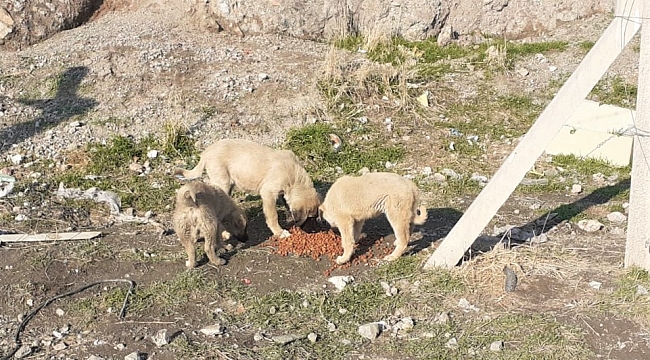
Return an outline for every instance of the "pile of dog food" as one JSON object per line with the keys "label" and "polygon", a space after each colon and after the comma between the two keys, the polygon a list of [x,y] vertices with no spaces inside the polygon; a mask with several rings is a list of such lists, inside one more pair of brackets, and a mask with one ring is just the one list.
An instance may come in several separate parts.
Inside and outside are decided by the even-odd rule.
{"label": "pile of dog food", "polygon": [[308,233],[297,227],[294,227],[289,230],[292,235],[286,238],[270,237],[263,245],[273,248],[274,252],[282,256],[295,255],[293,256],[307,257],[318,260],[326,256],[333,265],[324,272],[327,277],[335,268],[347,268],[353,265],[369,264],[369,261],[374,258],[378,260],[389,254],[392,250],[392,244],[386,244],[382,238],[369,239],[368,237],[362,237],[355,245],[355,250],[351,260],[348,263],[341,265],[336,264],[335,259],[343,253],[341,238],[332,230],[324,231],[313,233]]}

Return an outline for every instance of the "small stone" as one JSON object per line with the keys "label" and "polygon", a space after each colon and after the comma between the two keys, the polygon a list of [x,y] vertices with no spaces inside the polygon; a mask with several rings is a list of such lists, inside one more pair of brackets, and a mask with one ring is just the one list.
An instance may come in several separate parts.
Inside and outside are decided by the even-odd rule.
{"label": "small stone", "polygon": [[602,285],[602,283],[597,281],[591,281],[587,284],[589,284],[589,286],[596,290],[599,290]]}
{"label": "small stone", "polygon": [[21,154],[17,154],[10,157],[11,162],[15,165],[17,165],[21,164],[23,160],[23,156]]}
{"label": "small stone", "polygon": [[462,176],[455,172],[455,171],[451,169],[445,168],[446,169],[442,169],[441,174],[444,175],[449,178],[456,180],[458,180],[462,178]]}
{"label": "small stone", "polygon": [[544,176],[549,177],[554,177],[558,175],[559,173],[557,169],[553,167],[552,168],[544,170]]}
{"label": "small stone", "polygon": [[116,343],[115,349],[118,349],[116,350],[121,351],[125,349],[126,347],[126,345],[122,343],[118,343],[117,345]]}
{"label": "small stone", "polygon": [[144,172],[145,171],[145,167],[142,165],[135,162],[134,162],[129,165],[129,170],[133,172],[140,173]]}
{"label": "small stone", "polygon": [[144,360],[147,358],[146,354],[142,353],[136,351],[129,354],[124,357],[124,360]]}
{"label": "small stone", "polygon": [[469,303],[469,301],[465,298],[461,298],[458,305],[459,307],[460,308],[467,312],[471,310],[478,312],[479,310],[477,307]]}
{"label": "small stone", "polygon": [[414,320],[410,317],[404,317],[396,324],[395,325],[393,329],[394,332],[399,331],[401,330],[406,331],[413,329],[414,325]]}
{"label": "small stone", "polygon": [[438,324],[446,324],[449,320],[449,316],[447,312],[442,312],[438,314],[437,314],[434,319],[434,322]]}
{"label": "small stone", "polygon": [[433,176],[434,181],[439,182],[444,182],[446,180],[446,176],[440,173],[434,173]]}
{"label": "small stone", "polygon": [[301,337],[295,335],[289,334],[287,335],[274,336],[271,338],[273,342],[277,343],[281,345],[285,345],[299,339],[301,339]]}
{"label": "small stone", "polygon": [[574,184],[571,189],[571,193],[576,194],[578,194],[582,192],[582,186],[579,184]]}
{"label": "small stone", "polygon": [[580,220],[577,224],[578,227],[582,230],[586,232],[596,232],[600,230],[604,225],[598,221],[597,220],[589,219],[591,220],[583,219],[585,220]]}
{"label": "small stone", "polygon": [[316,342],[318,338],[317,334],[316,334],[312,332],[313,333],[309,333],[307,337],[310,342],[314,343]]}
{"label": "small stone", "polygon": [[429,91],[425,91],[419,96],[415,99],[424,107],[429,107],[429,103],[428,99]]}
{"label": "small stone", "polygon": [[425,176],[430,176],[432,173],[432,168],[427,166],[422,169],[422,174]]}
{"label": "small stone", "polygon": [[457,346],[457,339],[454,337],[452,337],[446,342],[445,347],[450,348],[456,348]]}
{"label": "small stone", "polygon": [[274,315],[276,312],[277,311],[275,306],[271,306],[269,309],[269,314]]}
{"label": "small stone", "polygon": [[521,67],[516,70],[516,72],[520,75],[526,77],[529,73],[528,69]]}
{"label": "small stone", "polygon": [[347,284],[353,281],[354,281],[354,277],[349,275],[345,276],[339,276],[329,277],[328,282],[332,283],[336,288],[336,289],[340,291],[344,289]]}
{"label": "small stone", "polygon": [[269,75],[265,73],[261,73],[259,74],[258,75],[258,81],[261,81],[259,82],[269,79]]}
{"label": "small stone", "polygon": [[649,295],[647,294],[649,293],[648,289],[641,285],[637,285],[637,288],[636,295],[641,296]]}
{"label": "small stone", "polygon": [[158,157],[158,151],[156,150],[149,150],[147,153],[147,157],[150,159],[154,159]]}
{"label": "small stone", "polygon": [[503,350],[504,346],[504,342],[500,340],[496,341],[495,341],[490,344],[490,351],[491,351],[495,352]]}
{"label": "small stone", "polygon": [[67,348],[67,344],[64,343],[66,342],[61,342],[59,343],[58,343],[53,346],[53,350],[57,351],[61,351],[66,349]]}
{"label": "small stone", "polygon": [[34,304],[33,299],[28,299],[26,302],[28,306],[32,307]]}
{"label": "small stone", "polygon": [[157,347],[161,347],[169,344],[169,342],[170,338],[168,334],[167,329],[161,329],[154,335],[151,338],[154,343]]}
{"label": "small stone", "polygon": [[144,217],[148,219],[152,218],[153,216],[153,211],[149,210],[150,211],[145,212]]}
{"label": "small stone", "polygon": [[543,186],[548,184],[549,180],[545,178],[538,179],[534,179],[524,178],[520,183],[520,185],[525,186]]}
{"label": "small stone", "polygon": [[64,335],[58,331],[57,332],[56,330],[52,332],[52,335],[58,339],[62,339]]}
{"label": "small stone", "polygon": [[55,312],[57,316],[58,315],[59,316],[63,316],[65,314],[64,310],[63,310],[59,308],[57,308]]}
{"label": "small stone", "polygon": [[607,215],[607,219],[611,222],[616,223],[622,223],[626,221],[627,217],[623,213],[619,212],[613,212]]}
{"label": "small stone", "polygon": [[370,170],[366,167],[361,168],[358,172],[361,175],[363,175],[370,172]]}
{"label": "small stone", "polygon": [[549,67],[549,71],[551,72],[555,72],[557,70],[557,66],[550,65]]}
{"label": "small stone", "polygon": [[18,222],[25,221],[29,219],[26,215],[22,214],[19,214],[13,219]]}
{"label": "small stone", "polygon": [[216,325],[211,325],[203,328],[199,331],[208,336],[222,335],[225,331],[225,327],[223,325],[219,324],[214,324]]}
{"label": "small stone", "polygon": [[95,355],[90,355],[87,360],[104,360],[103,358]]}
{"label": "small stone", "polygon": [[373,340],[377,338],[381,332],[381,324],[376,322],[372,323],[370,323],[359,326],[358,331],[359,334],[364,338],[369,340]]}
{"label": "small stone", "polygon": [[259,333],[255,333],[253,337],[254,341],[260,341],[265,337]]}
{"label": "small stone", "polygon": [[337,330],[336,324],[329,322],[328,321],[327,327],[329,332],[333,332]]}
{"label": "small stone", "polygon": [[130,207],[125,209],[124,209],[123,213],[128,216],[132,216],[131,217],[135,216],[135,209]]}
{"label": "small stone", "polygon": [[17,351],[14,355],[14,358],[19,359],[29,356],[32,352],[32,350],[31,346],[27,344],[23,344]]}

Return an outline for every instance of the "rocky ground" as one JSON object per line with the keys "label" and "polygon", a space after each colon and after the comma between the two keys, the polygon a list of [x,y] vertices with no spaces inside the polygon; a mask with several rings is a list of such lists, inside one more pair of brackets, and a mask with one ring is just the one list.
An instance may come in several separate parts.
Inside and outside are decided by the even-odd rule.
{"label": "rocky ground", "polygon": [[[561,25],[553,33],[526,37],[529,43],[563,40],[572,44],[564,51],[545,52],[518,59],[514,67],[489,72],[475,63],[451,62],[455,70],[415,89],[428,92],[428,108],[414,112],[397,98],[373,97],[369,85],[362,104],[337,103],[323,93],[320,80],[335,74],[363,78],[358,69],[378,70],[364,53],[335,49],[329,44],[276,35],[239,36],[207,31],[176,2],[152,3],[103,11],[90,22],[23,49],[0,53],[0,169],[17,180],[12,192],[0,199],[0,233],[22,233],[102,230],[103,238],[71,242],[3,243],[0,249],[0,348],[3,355],[13,347],[13,333],[29,311],[53,296],[99,280],[116,279],[136,281],[138,289],[123,319],[118,316],[128,284],[106,283],[51,304],[32,320],[22,335],[22,357],[37,358],[240,358],[372,358],[520,358],[537,353],[543,358],[644,359],[649,351],[647,273],[622,269],[629,170],[542,158],[527,177],[548,180],[552,188],[522,187],[509,199],[460,267],[450,273],[427,274],[418,269],[523,134],[507,109],[490,107],[501,95],[518,94],[531,97],[535,106],[542,107],[585,55],[584,43],[594,42],[612,17],[602,13]],[[356,286],[339,293],[324,274],[332,267],[330,260],[280,256],[262,244],[270,235],[259,212],[259,199],[239,193],[251,219],[251,243],[229,246],[227,266],[218,269],[205,264],[193,271],[184,271],[184,256],[169,223],[173,189],[179,185],[169,175],[172,167],[190,165],[196,156],[177,156],[153,142],[133,163],[114,173],[94,173],[82,182],[68,180],[92,161],[93,144],[108,144],[119,135],[138,141],[169,136],[170,129],[187,129],[190,143],[199,150],[220,138],[247,138],[272,146],[284,145],[289,128],[331,123],[347,143],[371,136],[387,146],[396,144],[408,150],[402,160],[381,162],[382,170],[399,172],[419,182],[430,217],[413,239],[411,251],[398,265],[375,264],[333,269],[332,276],[353,276]],[[118,215],[90,200],[66,200],[55,195],[61,180],[66,188],[78,186],[119,192],[125,205]],[[615,81],[631,85],[637,82],[638,38],[607,72],[606,92],[591,94],[595,100],[615,91]],[[492,134],[490,127],[459,128],[480,114],[490,112],[519,130],[500,137]],[[391,230],[383,218],[368,225],[368,236],[379,241]],[[450,142],[462,143],[475,133],[482,151],[449,150]],[[503,292],[505,265],[520,277],[516,292]],[[306,156],[303,160],[326,174],[344,172]],[[485,95],[474,114],[453,112],[460,105],[470,105]],[[353,139],[357,125],[374,124],[374,132]],[[365,112],[342,123],[338,117],[350,107]],[[137,173],[147,187],[134,180],[123,186],[124,173]],[[502,238],[519,247],[492,248]],[[126,198],[145,198],[148,192],[159,199],[146,202]],[[329,178],[322,176],[316,185],[325,187]],[[634,107],[634,97],[623,99]],[[433,354],[418,349],[437,349]]]}

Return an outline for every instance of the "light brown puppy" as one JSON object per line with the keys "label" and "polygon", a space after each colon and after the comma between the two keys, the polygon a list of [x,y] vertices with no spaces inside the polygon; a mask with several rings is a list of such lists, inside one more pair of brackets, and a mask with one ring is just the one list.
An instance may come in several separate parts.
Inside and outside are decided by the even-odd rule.
{"label": "light brown puppy", "polygon": [[205,168],[210,183],[220,188],[229,194],[234,186],[243,191],[260,194],[263,204],[263,211],[267,225],[275,236],[284,237],[290,236],[289,232],[281,228],[278,222],[278,215],[276,207],[276,201],[281,194],[286,201],[296,225],[301,226],[308,217],[315,217],[321,201],[308,174],[299,162],[298,158],[289,150],[278,150],[246,140],[236,139],[225,139],[217,142],[204,150],[196,167],[192,170],[176,169],[173,175],[181,175],[187,178],[196,178],[201,177]]}
{"label": "light brown puppy", "polygon": [[413,182],[397,174],[377,172],[379,173],[368,173],[358,177],[344,176],[336,180],[327,193],[324,202],[319,208],[320,215],[333,227],[337,227],[341,234],[344,253],[335,260],[339,265],[348,262],[353,254],[355,242],[359,239],[365,221],[381,214],[385,214],[395,234],[395,250],[383,259],[390,261],[395,260],[401,256],[407,247],[413,224],[421,225],[426,221],[427,213],[425,206],[419,206],[419,190]]}
{"label": "light brown puppy", "polygon": [[177,192],[175,208],[173,219],[174,228],[187,253],[188,259],[186,266],[193,269],[196,265],[196,251],[195,246],[198,239],[203,236],[205,242],[204,247],[210,263],[217,265],[225,265],[225,260],[217,256],[215,250],[216,245],[221,246],[221,234],[224,229],[241,241],[247,241],[247,220],[245,214],[226,193],[200,181],[192,181],[182,186]]}

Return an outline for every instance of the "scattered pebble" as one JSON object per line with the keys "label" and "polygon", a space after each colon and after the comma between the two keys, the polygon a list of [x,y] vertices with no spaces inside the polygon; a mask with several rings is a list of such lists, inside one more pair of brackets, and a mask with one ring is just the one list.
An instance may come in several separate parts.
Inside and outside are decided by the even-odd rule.
{"label": "scattered pebble", "polygon": [[161,329],[154,335],[151,338],[154,343],[157,347],[161,347],[169,344],[170,338],[167,329]]}
{"label": "scattered pebble", "polygon": [[599,290],[601,288],[602,284],[601,282],[597,281],[591,281],[587,284],[589,284],[589,286],[596,290]]}
{"label": "scattered pebble", "polygon": [[477,307],[469,303],[469,301],[465,298],[461,298],[458,305],[459,307],[460,308],[466,312],[470,311],[474,311],[478,312],[480,310]]}
{"label": "scattered pebble", "polygon": [[58,315],[59,316],[63,316],[65,314],[64,310],[63,310],[59,308],[57,308],[55,312],[57,316]]}
{"label": "scattered pebble", "polygon": [[445,347],[452,349],[450,348],[456,348],[458,343],[456,338],[454,337],[452,337],[446,342]]}
{"label": "scattered pebble", "polygon": [[53,346],[53,350],[57,351],[61,351],[66,349],[67,348],[67,344],[65,342],[62,342],[58,343]]}
{"label": "scattered pebble", "polygon": [[310,342],[314,343],[316,342],[318,338],[317,334],[312,332],[313,333],[309,333],[307,337]]}
{"label": "scattered pebble", "polygon": [[627,220],[627,216],[624,214],[620,212],[613,212],[607,215],[608,222],[609,221],[613,223],[622,223],[626,221]]}
{"label": "scattered pebble", "polygon": [[146,354],[142,353],[136,351],[129,354],[124,357],[124,360],[143,360],[147,359],[147,358]]}
{"label": "scattered pebble", "polygon": [[28,356],[32,353],[32,349],[30,345],[26,344],[23,344],[17,351],[14,355],[14,358],[19,359],[20,359],[24,358]]}
{"label": "scattered pebble", "polygon": [[647,288],[642,285],[638,284],[637,287],[636,295],[641,296],[649,295],[648,294],[649,292]]}
{"label": "scattered pebble", "polygon": [[598,221],[596,220],[591,219],[587,220],[588,219],[583,219],[578,222],[577,225],[581,230],[588,232],[595,232],[600,230],[604,225]]}
{"label": "scattered pebble", "polygon": [[211,325],[200,329],[200,332],[208,336],[222,335],[225,331],[225,327],[223,325],[219,324],[214,324],[216,325]]}
{"label": "scattered pebble", "polygon": [[582,192],[582,186],[579,184],[574,184],[571,189],[571,193],[576,194],[578,194]]}
{"label": "scattered pebble", "polygon": [[345,275],[347,276],[334,276],[329,278],[328,281],[334,285],[336,289],[340,291],[344,289],[346,285],[354,281],[354,277],[350,275]]}
{"label": "scattered pebble", "polygon": [[364,338],[369,340],[373,340],[377,338],[380,334],[382,330],[382,327],[381,323],[375,322],[371,323],[370,323],[359,326],[358,331],[359,334]]}
{"label": "scattered pebble", "polygon": [[438,314],[437,314],[434,319],[434,322],[438,324],[444,324],[448,322],[449,320],[449,314],[446,312],[442,312]]}
{"label": "scattered pebble", "polygon": [[294,341],[301,339],[302,337],[295,335],[289,334],[287,335],[274,336],[271,338],[273,342],[277,343],[281,345],[285,345]]}
{"label": "scattered pebble", "polygon": [[504,346],[504,342],[500,340],[499,340],[492,342],[490,345],[490,351],[497,352],[503,350]]}

